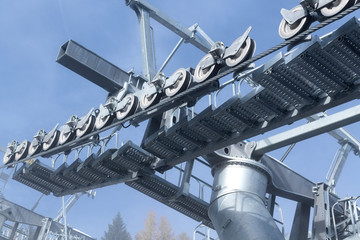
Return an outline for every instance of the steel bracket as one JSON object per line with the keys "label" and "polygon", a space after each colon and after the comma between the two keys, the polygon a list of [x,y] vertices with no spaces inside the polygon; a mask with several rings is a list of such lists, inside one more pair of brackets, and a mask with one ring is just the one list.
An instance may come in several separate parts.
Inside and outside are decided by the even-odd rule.
{"label": "steel bracket", "polygon": [[15,154],[19,145],[19,144],[16,140],[12,140],[14,141],[8,143],[7,148],[5,152],[5,156],[9,157],[9,159],[11,155]]}
{"label": "steel bracket", "polygon": [[122,110],[129,104],[130,98],[131,97],[127,97],[123,98],[121,101],[120,100],[116,106],[114,111],[116,112],[120,110]]}
{"label": "steel bracket", "polygon": [[161,92],[161,90],[162,90],[166,80],[166,78],[164,74],[160,72],[157,76],[156,75],[151,83],[144,83],[143,88],[143,92],[144,90],[147,97],[151,97],[155,94]]}
{"label": "steel bracket", "polygon": [[212,58],[207,58],[203,61],[202,62],[202,66],[201,64],[202,69],[205,69],[210,67],[216,64],[221,64],[223,60],[223,56],[225,52],[225,47],[223,42],[218,41],[214,43],[214,44],[208,53],[211,54]]}
{"label": "steel bracket", "polygon": [[59,125],[59,122],[50,132],[46,133],[43,139],[43,142],[47,143],[48,142],[49,142],[50,139],[53,138],[53,137],[56,132]]}
{"label": "steel bracket", "polygon": [[223,59],[225,59],[229,57],[234,56],[240,49],[245,42],[250,33],[252,29],[252,27],[250,26],[241,37],[239,41],[235,44],[234,44],[229,47],[225,49],[225,53],[224,54]]}
{"label": "steel bracket", "polygon": [[77,122],[76,129],[80,129],[84,126],[91,116],[94,111],[94,108],[92,108],[87,114],[80,119],[81,120]]}
{"label": "steel bracket", "polygon": [[104,105],[100,104],[99,109],[99,115],[101,119],[103,119],[109,115],[111,115],[111,110],[110,112],[109,108],[105,107]]}
{"label": "steel bracket", "polygon": [[16,140],[12,140],[14,141],[9,142],[7,146],[7,150],[11,150],[9,151],[14,152],[19,144]]}
{"label": "steel bracket", "polygon": [[288,23],[291,25],[295,23],[297,21],[309,15],[311,16],[315,16],[316,11],[317,11],[325,6],[330,3],[336,1],[334,0],[302,0],[299,6],[303,7],[297,11],[293,11],[285,9],[281,9],[281,14],[286,21]]}
{"label": "steel bracket", "polygon": [[216,64],[217,62],[213,56],[212,58],[208,58],[203,61],[202,62],[201,68],[204,69],[208,68]]}
{"label": "steel bracket", "polygon": [[164,87],[162,88],[166,89],[172,86],[178,81],[181,76],[181,73],[177,73],[177,74],[174,75],[174,74],[170,76],[170,77],[165,80]]}
{"label": "steel bracket", "polygon": [[76,115],[72,115],[66,123],[67,124],[63,126],[63,130],[62,131],[66,134],[67,134],[74,131],[75,130],[77,125],[79,121],[79,119]]}
{"label": "steel bracket", "polygon": [[[128,92],[129,85],[126,81],[126,83],[124,83],[124,87],[119,91],[118,92],[115,97],[117,101],[121,101]],[[132,76],[132,73],[130,73],[130,76]]]}
{"label": "steel bracket", "polygon": [[34,137],[33,141],[32,142],[34,146],[36,146],[40,145],[43,141],[45,137],[46,133],[43,129],[42,129],[38,131]]}

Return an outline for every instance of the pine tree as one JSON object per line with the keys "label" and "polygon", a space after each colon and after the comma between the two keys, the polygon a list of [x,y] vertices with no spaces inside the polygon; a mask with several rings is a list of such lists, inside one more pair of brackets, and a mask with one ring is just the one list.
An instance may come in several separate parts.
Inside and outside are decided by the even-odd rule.
{"label": "pine tree", "polygon": [[109,224],[108,227],[108,231],[105,231],[104,233],[104,237],[100,238],[103,240],[130,240],[132,239],[129,233],[127,232],[126,227],[121,217],[119,211],[113,220],[112,224]]}

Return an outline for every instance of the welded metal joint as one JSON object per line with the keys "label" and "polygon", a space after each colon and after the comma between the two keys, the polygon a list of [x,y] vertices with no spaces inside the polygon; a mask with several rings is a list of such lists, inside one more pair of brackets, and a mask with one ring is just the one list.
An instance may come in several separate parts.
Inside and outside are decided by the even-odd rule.
{"label": "welded metal joint", "polygon": [[221,162],[225,162],[227,161],[241,158],[242,159],[253,159],[252,155],[256,147],[256,142],[249,142],[244,141],[228,146],[227,146],[218,150],[213,153],[209,154],[205,157],[208,162],[213,166],[221,161]]}

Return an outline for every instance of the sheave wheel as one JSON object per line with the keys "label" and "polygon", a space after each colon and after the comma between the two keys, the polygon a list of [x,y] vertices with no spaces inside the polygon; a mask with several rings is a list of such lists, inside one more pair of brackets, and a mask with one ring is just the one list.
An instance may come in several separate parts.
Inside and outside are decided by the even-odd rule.
{"label": "sheave wheel", "polygon": [[19,146],[20,150],[15,154],[15,161],[18,161],[26,157],[28,153],[29,145],[30,147],[30,142],[26,140],[24,140]]}
{"label": "sheave wheel", "polygon": [[50,138],[48,142],[44,142],[43,145],[43,150],[46,151],[51,148],[55,147],[57,145],[60,133],[60,131],[56,130],[51,138]]}
{"label": "sheave wheel", "polygon": [[329,17],[333,16],[339,13],[345,9],[349,7],[355,3],[355,0],[335,0],[335,1],[330,3],[324,7],[320,9],[320,13],[322,16]]}
{"label": "sheave wheel", "polygon": [[93,129],[95,122],[95,116],[91,115],[87,121],[82,128],[76,130],[76,136],[79,138],[85,135],[90,133]]}
{"label": "sheave wheel", "polygon": [[59,145],[62,145],[74,139],[75,135],[75,132],[74,131],[70,131],[67,133],[64,132],[64,128],[60,133],[59,140]]}
{"label": "sheave wheel", "polygon": [[129,94],[124,97],[126,99],[128,99],[128,101],[125,107],[122,109],[116,112],[116,118],[119,120],[121,120],[133,114],[134,114],[137,109],[138,103],[138,99],[135,95],[131,94]]}
{"label": "sheave wheel", "polygon": [[[282,19],[282,20],[279,27],[279,34],[281,38],[285,39],[289,39],[293,37],[299,33],[305,30],[310,26],[311,22],[311,20],[309,16],[305,16],[304,18],[300,19],[294,23],[293,24],[289,24],[285,19]],[[302,6],[297,6],[294,8],[290,10],[293,12],[294,12],[298,10]]]}
{"label": "sheave wheel", "polygon": [[110,114],[105,117],[102,117],[100,113],[96,118],[95,127],[95,129],[99,130],[106,126],[107,126],[111,123],[113,119],[113,115]]}
{"label": "sheave wheel", "polygon": [[7,149],[3,158],[3,164],[7,164],[12,162],[14,159],[14,154],[11,154],[11,151],[8,149]]}
{"label": "sheave wheel", "polygon": [[[149,97],[147,97],[147,95],[144,91],[140,98],[140,105],[141,109],[145,110],[145,109],[149,108],[149,107],[154,105],[160,101],[161,95],[158,93],[156,93]],[[154,83],[149,83],[152,84]]]}
{"label": "sheave wheel", "polygon": [[213,57],[212,55],[208,53],[201,59],[196,68],[194,74],[194,81],[198,83],[204,82],[206,80],[210,78],[216,74],[218,69],[218,68],[217,64],[212,65],[212,66],[207,68],[203,68],[203,62],[210,58],[214,58]]}
{"label": "sheave wheel", "polygon": [[[30,156],[32,156],[40,152],[42,148],[42,144],[38,144],[37,140],[34,139],[31,143],[29,147],[28,154]],[[38,145],[35,145],[36,144]]]}
{"label": "sheave wheel", "polygon": [[190,73],[188,72],[183,68],[180,68],[182,69],[178,69],[175,73],[174,71],[173,75],[180,73],[180,77],[177,80],[174,85],[171,86],[165,90],[165,94],[169,97],[171,97],[177,94],[178,93],[183,91],[187,89],[189,85],[190,81]]}
{"label": "sheave wheel", "polygon": [[[248,36],[244,43],[236,54],[230,57],[226,58],[226,60],[225,61],[227,66],[232,67],[237,65],[251,58],[253,55],[255,51],[256,45],[254,40],[250,39]],[[233,45],[238,43],[237,42],[240,40],[241,37],[240,36],[233,44]]]}

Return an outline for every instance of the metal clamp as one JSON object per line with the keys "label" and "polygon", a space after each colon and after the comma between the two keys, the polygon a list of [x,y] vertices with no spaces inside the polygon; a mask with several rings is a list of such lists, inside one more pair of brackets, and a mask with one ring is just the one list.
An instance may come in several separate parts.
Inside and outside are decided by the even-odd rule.
{"label": "metal clamp", "polygon": [[63,130],[62,131],[66,134],[71,133],[69,132],[74,132],[79,121],[79,117],[78,119],[77,115],[72,115],[63,127]]}
{"label": "metal clamp", "polygon": [[42,144],[46,134],[45,130],[42,129],[38,131],[34,137],[32,143],[33,146],[35,147]]}

